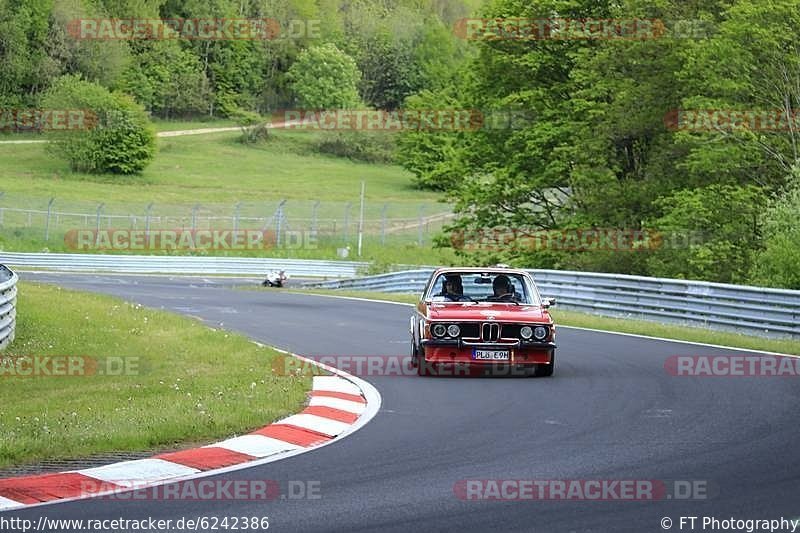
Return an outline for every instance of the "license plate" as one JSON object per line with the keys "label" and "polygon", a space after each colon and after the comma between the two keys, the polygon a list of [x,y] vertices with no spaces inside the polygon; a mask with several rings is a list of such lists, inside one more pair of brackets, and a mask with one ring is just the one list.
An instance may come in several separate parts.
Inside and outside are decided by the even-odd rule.
{"label": "license plate", "polygon": [[473,359],[478,360],[506,361],[510,359],[510,350],[481,350],[475,349],[473,352]]}

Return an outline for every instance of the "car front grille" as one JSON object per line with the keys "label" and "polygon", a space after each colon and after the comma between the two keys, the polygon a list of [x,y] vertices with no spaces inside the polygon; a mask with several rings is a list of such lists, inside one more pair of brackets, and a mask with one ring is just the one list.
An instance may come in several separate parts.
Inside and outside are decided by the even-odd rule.
{"label": "car front grille", "polygon": [[497,323],[482,323],[481,328],[481,339],[485,342],[495,342],[499,340],[500,336],[500,325]]}

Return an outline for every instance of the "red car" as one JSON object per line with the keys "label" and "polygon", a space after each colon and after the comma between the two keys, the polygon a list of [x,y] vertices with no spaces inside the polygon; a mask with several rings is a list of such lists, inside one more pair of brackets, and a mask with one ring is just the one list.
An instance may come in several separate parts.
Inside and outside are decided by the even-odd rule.
{"label": "red car", "polygon": [[436,374],[443,368],[463,367],[480,371],[520,372],[537,376],[553,376],[555,361],[555,324],[547,309],[555,303],[554,299],[542,299],[531,275],[527,271],[507,268],[494,267],[490,268],[442,268],[435,271],[428,282],[410,324],[412,366],[416,367],[419,375]]}

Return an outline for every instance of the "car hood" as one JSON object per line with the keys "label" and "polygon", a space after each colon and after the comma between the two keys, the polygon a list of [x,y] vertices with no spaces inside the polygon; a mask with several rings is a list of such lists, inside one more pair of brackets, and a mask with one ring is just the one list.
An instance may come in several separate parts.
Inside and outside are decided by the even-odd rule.
{"label": "car hood", "polygon": [[549,313],[540,306],[526,305],[522,304],[518,306],[500,303],[481,303],[450,303],[446,304],[438,303],[433,303],[428,306],[427,313],[427,318],[437,320],[467,321],[472,320],[520,321],[529,321],[552,322]]}

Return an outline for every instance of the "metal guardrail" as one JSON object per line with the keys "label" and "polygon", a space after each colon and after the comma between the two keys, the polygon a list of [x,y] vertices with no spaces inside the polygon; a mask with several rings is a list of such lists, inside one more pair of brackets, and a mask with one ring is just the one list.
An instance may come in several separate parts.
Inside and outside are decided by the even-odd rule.
{"label": "metal guardrail", "polygon": [[15,333],[16,302],[18,275],[0,263],[0,350],[3,350],[13,342]]}
{"label": "metal guardrail", "polygon": [[34,268],[64,271],[140,273],[255,275],[262,276],[271,270],[280,269],[285,270],[293,277],[312,277],[339,278],[355,276],[370,265],[364,262],[330,261],[243,257],[197,256],[104,255],[94,254],[18,253],[0,252],[0,262],[18,268]]}
{"label": "metal guardrail", "polygon": [[[608,316],[642,319],[733,331],[759,336],[800,338],[800,291],[787,290],[683,280],[611,274],[547,270],[531,270],[541,293],[545,296],[557,298],[559,307]],[[363,278],[305,284],[312,287],[403,293],[421,293],[431,273],[431,268]]]}

